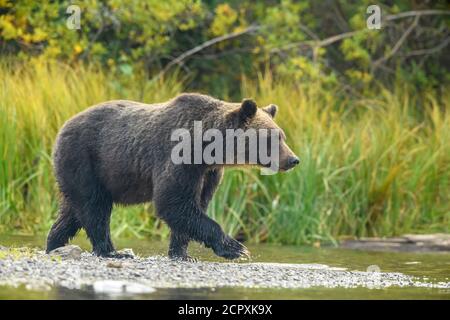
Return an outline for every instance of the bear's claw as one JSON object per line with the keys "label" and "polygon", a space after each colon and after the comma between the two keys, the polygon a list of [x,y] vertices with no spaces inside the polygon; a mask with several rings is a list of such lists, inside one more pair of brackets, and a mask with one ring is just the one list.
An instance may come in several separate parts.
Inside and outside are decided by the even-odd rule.
{"label": "bear's claw", "polygon": [[186,255],[182,256],[171,256],[170,259],[174,261],[191,262],[193,263],[198,262],[198,259],[190,256],[189,255]]}
{"label": "bear's claw", "polygon": [[238,241],[228,236],[223,239],[219,245],[213,246],[213,250],[215,253],[217,255],[227,259],[236,259],[241,257],[245,257],[250,258],[250,253],[246,247]]}

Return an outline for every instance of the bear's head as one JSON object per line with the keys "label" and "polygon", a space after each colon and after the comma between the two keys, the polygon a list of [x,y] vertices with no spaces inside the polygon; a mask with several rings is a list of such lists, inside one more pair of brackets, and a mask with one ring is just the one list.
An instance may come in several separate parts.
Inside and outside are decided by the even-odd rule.
{"label": "bear's head", "polygon": [[[286,136],[282,129],[275,123],[274,119],[279,108],[273,104],[259,109],[254,99],[244,99],[241,104],[236,107],[232,113],[234,120],[234,127],[242,130],[236,134],[237,140],[245,141],[245,150],[242,143],[240,150],[237,144],[237,152],[234,153],[237,158],[241,157],[241,164],[245,156],[245,164],[255,164],[259,166],[269,168],[275,171],[286,171],[294,167],[299,164],[300,160],[289,147],[286,142]],[[251,138],[256,134],[256,139]]]}

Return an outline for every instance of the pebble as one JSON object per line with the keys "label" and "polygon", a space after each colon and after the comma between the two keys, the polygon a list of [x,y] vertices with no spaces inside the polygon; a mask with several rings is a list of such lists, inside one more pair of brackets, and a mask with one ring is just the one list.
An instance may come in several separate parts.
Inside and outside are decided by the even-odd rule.
{"label": "pebble", "polygon": [[107,267],[112,268],[122,268],[123,266],[122,262],[118,261],[110,261],[107,263]]}
{"label": "pebble", "polygon": [[82,249],[78,246],[74,245],[68,245],[63,247],[57,248],[53,250],[48,254],[51,256],[58,256],[62,258],[63,259],[73,259],[77,260],[81,258]]}

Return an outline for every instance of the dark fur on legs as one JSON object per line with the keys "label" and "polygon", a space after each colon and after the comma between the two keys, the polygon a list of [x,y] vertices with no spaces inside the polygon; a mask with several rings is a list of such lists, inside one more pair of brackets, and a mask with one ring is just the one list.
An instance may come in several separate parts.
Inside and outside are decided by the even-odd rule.
{"label": "dark fur on legs", "polygon": [[168,254],[171,259],[176,260],[187,261],[192,262],[196,262],[196,259],[191,257],[187,254],[187,250],[189,242],[189,238],[190,237],[185,234],[177,233],[172,231],[171,234],[170,241],[169,250]]}
{"label": "dark fur on legs", "polygon": [[209,170],[204,174],[203,183],[202,187],[201,194],[200,204],[203,210],[206,211],[211,200],[220,183],[223,176],[223,168],[214,168],[216,169]]}
{"label": "dark fur on legs", "polygon": [[[234,259],[244,255],[248,255],[248,251],[242,244],[226,235],[218,224],[207,216],[202,207],[197,201],[202,202],[202,195],[209,195],[209,192],[205,191],[204,187],[205,179],[202,175],[206,174],[200,169],[185,167],[181,167],[174,171],[178,173],[172,183],[165,183],[165,188],[159,189],[154,198],[155,203],[159,216],[167,222],[172,232],[172,236],[169,254],[173,257],[179,256],[183,257],[187,257],[186,249],[189,239],[202,243],[207,247],[212,248],[217,255],[228,259]],[[208,187],[216,188],[220,179],[213,178],[217,183],[211,183],[206,180]],[[178,184],[177,181],[192,181],[197,183],[186,185]],[[203,206],[207,206],[207,202],[203,202]]]}
{"label": "dark fur on legs", "polygon": [[[87,235],[92,245],[94,254],[104,257],[116,257],[115,250],[111,238],[109,225],[113,202],[109,193],[101,185],[97,180],[91,169],[91,165],[85,165],[80,170],[79,177],[69,177],[65,179],[64,184],[60,183],[61,190],[63,194],[63,200],[60,205],[59,215],[48,237],[47,252],[64,245],[73,237],[80,228],[85,229]],[[79,159],[83,160],[83,155],[78,155]],[[73,204],[79,203],[77,207]]]}
{"label": "dark fur on legs", "polygon": [[91,191],[84,207],[80,214],[79,218],[83,227],[85,230],[92,244],[94,254],[103,257],[116,257],[115,250],[112,242],[110,232],[110,220],[112,208],[112,200],[108,192],[98,184],[91,185]]}
{"label": "dark fur on legs", "polygon": [[47,240],[47,246],[46,251],[47,253],[59,247],[66,245],[70,239],[74,237],[81,227],[79,222],[76,217],[76,209],[65,199],[63,199],[60,204],[60,208],[58,217],[56,221],[52,227],[49,233]]}
{"label": "dark fur on legs", "polygon": [[[209,170],[204,174],[203,178],[203,182],[201,187],[200,204],[201,209],[206,212],[209,204],[220,182],[223,175],[223,168],[217,168],[215,169]],[[190,238],[187,234],[183,233],[178,233],[172,230],[170,241],[169,250],[168,254],[170,258],[177,260],[190,261],[196,261],[196,259],[191,257],[187,254],[187,250]]]}

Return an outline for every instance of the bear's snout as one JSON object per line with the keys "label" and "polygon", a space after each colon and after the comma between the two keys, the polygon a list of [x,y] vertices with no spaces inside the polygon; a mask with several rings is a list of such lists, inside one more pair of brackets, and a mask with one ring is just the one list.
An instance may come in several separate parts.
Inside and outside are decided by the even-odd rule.
{"label": "bear's snout", "polygon": [[289,156],[287,163],[288,161],[288,165],[291,169],[292,168],[299,164],[300,163],[300,159],[299,158],[295,156],[291,156],[290,158]]}
{"label": "bear's snout", "polygon": [[300,163],[300,161],[298,157],[294,155],[292,156],[288,156],[282,163],[281,168],[280,166],[281,171],[287,171],[293,168]]}

